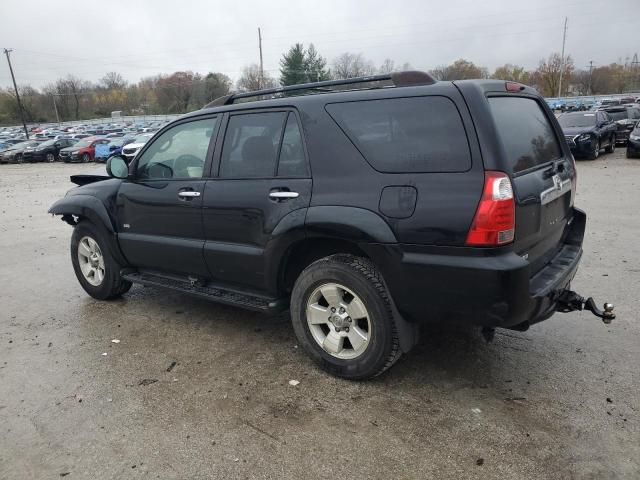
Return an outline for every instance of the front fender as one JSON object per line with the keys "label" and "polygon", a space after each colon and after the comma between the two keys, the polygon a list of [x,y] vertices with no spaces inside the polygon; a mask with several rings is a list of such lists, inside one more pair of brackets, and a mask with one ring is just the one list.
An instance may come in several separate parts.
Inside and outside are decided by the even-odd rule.
{"label": "front fender", "polygon": [[62,215],[64,220],[72,225],[76,225],[71,218],[73,216],[87,219],[103,232],[105,240],[109,243],[110,252],[118,263],[123,266],[128,264],[120,249],[117,239],[115,224],[103,202],[99,198],[89,195],[76,195],[67,196],[57,201],[49,208],[48,213],[55,215]]}
{"label": "front fender", "polygon": [[74,195],[67,196],[57,201],[49,208],[48,213],[55,215],[71,215],[86,218],[98,226],[102,226],[111,234],[115,234],[115,224],[109,215],[105,206],[101,200],[96,197],[88,195]]}

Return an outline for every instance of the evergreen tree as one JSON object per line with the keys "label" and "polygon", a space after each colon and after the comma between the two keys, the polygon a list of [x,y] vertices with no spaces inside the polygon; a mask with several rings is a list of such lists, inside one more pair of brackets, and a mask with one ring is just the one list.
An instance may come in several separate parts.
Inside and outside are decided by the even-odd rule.
{"label": "evergreen tree", "polygon": [[308,82],[313,82],[329,80],[331,78],[330,71],[326,67],[326,61],[323,57],[319,55],[313,44],[310,44],[306,52],[305,59],[305,68]]}
{"label": "evergreen tree", "polygon": [[305,69],[305,53],[303,45],[297,42],[295,45],[291,47],[287,53],[283,54],[283,57],[280,61],[280,83],[284,86],[304,83],[307,82],[307,77]]}
{"label": "evergreen tree", "polygon": [[307,50],[305,50],[303,44],[297,43],[288,50],[280,61],[281,68],[280,69],[280,82],[283,86],[328,80],[331,78],[329,70],[326,67],[326,60],[318,53],[313,44],[310,44]]}

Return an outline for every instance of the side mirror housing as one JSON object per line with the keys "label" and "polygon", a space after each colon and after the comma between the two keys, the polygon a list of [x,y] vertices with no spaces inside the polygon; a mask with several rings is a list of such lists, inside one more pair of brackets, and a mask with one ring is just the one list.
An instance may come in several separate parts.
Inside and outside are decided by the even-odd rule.
{"label": "side mirror housing", "polygon": [[126,161],[123,156],[116,155],[108,158],[106,165],[106,169],[107,173],[110,177],[122,179],[126,179],[128,176],[128,166]]}

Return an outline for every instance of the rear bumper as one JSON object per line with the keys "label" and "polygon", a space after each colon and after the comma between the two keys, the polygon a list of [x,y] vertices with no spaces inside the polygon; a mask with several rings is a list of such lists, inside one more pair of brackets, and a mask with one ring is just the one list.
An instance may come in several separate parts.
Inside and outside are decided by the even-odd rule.
{"label": "rear bumper", "polygon": [[[388,246],[374,245],[369,253],[380,267],[398,309],[408,320],[418,322],[433,322],[446,321],[490,327],[523,328],[548,318],[555,312],[559,295],[568,286],[575,275],[582,255],[582,246],[586,216],[582,211],[575,209],[564,243],[553,258],[539,272],[531,272],[530,262],[513,252],[507,252],[483,256],[481,249],[475,249],[474,255],[468,255],[471,249],[449,248],[443,254],[433,253],[438,249],[406,245]],[[455,250],[465,250],[457,256]]]}

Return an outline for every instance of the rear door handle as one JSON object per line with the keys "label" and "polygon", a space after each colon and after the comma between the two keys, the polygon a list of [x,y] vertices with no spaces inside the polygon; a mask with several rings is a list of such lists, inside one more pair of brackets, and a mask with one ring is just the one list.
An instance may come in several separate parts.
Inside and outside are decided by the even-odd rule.
{"label": "rear door handle", "polygon": [[180,191],[178,194],[179,197],[186,198],[191,198],[198,197],[201,195],[200,192],[196,191]]}
{"label": "rear door handle", "polygon": [[269,197],[272,199],[279,200],[291,199],[299,197],[299,193],[297,192],[285,191],[274,191],[269,193]]}

